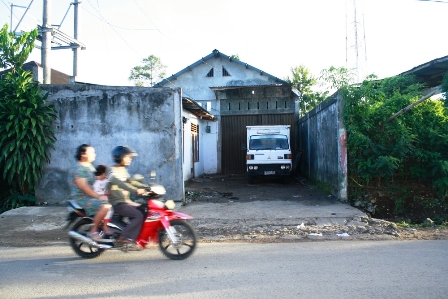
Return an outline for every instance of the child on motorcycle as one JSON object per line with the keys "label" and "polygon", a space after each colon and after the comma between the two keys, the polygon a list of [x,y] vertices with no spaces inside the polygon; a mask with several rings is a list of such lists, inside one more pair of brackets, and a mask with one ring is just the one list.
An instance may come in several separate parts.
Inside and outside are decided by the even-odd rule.
{"label": "child on motorcycle", "polygon": [[138,235],[143,222],[143,213],[138,209],[141,205],[132,201],[130,198],[130,192],[138,194],[142,194],[147,191],[143,188],[147,186],[137,181],[132,181],[126,167],[130,165],[132,161],[132,158],[138,155],[136,151],[129,147],[125,146],[116,146],[112,152],[112,156],[116,164],[114,167],[111,167],[107,176],[109,183],[107,188],[108,198],[113,207],[115,213],[129,218],[130,222],[124,229],[121,235],[117,240],[117,245],[126,246],[132,246],[126,250],[137,250],[144,249],[134,242]]}
{"label": "child on motorcycle", "polygon": [[[106,172],[107,168],[106,165],[101,164],[97,166],[96,165],[96,170],[95,175],[96,179],[92,186],[94,191],[101,195],[106,195],[106,190],[108,181],[106,177]],[[112,231],[108,228],[108,224],[110,221],[113,214],[113,208],[111,207],[109,212],[107,214],[103,220],[103,234],[108,235],[112,235]]]}

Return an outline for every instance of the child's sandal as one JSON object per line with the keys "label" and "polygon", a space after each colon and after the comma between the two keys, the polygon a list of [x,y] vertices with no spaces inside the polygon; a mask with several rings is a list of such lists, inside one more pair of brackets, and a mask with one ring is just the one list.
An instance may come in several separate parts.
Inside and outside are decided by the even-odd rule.
{"label": "child's sandal", "polygon": [[110,236],[114,234],[114,232],[112,230],[108,229],[104,230],[103,229],[102,233],[107,236]]}
{"label": "child's sandal", "polygon": [[94,233],[89,232],[88,231],[87,236],[93,240],[98,242],[102,242],[103,240],[98,232],[92,232]]}

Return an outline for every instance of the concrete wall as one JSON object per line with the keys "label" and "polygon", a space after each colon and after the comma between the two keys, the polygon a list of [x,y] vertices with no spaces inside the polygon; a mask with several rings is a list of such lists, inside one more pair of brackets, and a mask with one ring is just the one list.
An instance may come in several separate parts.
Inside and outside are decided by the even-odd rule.
{"label": "concrete wall", "polygon": [[341,201],[347,201],[347,164],[346,133],[342,118],[342,97],[338,94],[336,94],[322,103],[299,120],[299,148],[301,155],[299,165],[299,173],[303,176],[321,185],[329,191]]}
{"label": "concrete wall", "polygon": [[60,203],[65,202],[68,197],[68,186],[67,179],[69,170],[76,162],[74,156],[76,147],[84,143],[90,144],[95,148],[97,155],[95,165],[100,164],[113,165],[111,152],[114,147],[120,145],[128,145],[135,149],[139,154],[128,169],[131,174],[139,173],[149,178],[149,170],[155,170],[157,175],[156,180],[167,188],[167,197],[179,201],[184,198],[184,189],[182,167],[182,140],[181,93],[180,89],[159,88],[123,87],[88,85],[42,85],[42,89],[49,92],[48,102],[53,103],[58,113],[58,119],[54,126],[54,130],[56,138],[55,149],[51,151],[51,162],[46,166],[44,175],[35,191],[39,202]]}

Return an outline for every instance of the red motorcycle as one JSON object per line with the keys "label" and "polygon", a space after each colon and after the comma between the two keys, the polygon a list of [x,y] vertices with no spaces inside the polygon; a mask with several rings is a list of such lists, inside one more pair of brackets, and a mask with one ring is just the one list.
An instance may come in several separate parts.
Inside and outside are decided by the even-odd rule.
{"label": "red motorcycle", "polygon": [[[175,205],[174,201],[170,200],[165,201],[159,200],[166,193],[165,189],[162,185],[154,184],[150,184],[147,193],[140,197],[147,203],[141,207],[145,216],[136,243],[144,248],[149,242],[158,243],[160,249],[165,256],[174,260],[181,260],[190,256],[196,248],[197,239],[196,234],[192,226],[187,220],[192,219],[189,215],[173,211]],[[93,217],[88,216],[82,208],[75,201],[69,200],[69,213],[67,217],[67,227],[75,223],[68,233],[69,237],[70,245],[77,254],[83,258],[94,258],[100,256],[106,249],[118,249],[126,251],[126,247],[121,247],[116,245],[116,241],[127,224],[127,218],[119,215],[115,214],[107,225],[113,234],[107,236],[103,235],[103,242],[97,242],[86,236],[93,224]]]}

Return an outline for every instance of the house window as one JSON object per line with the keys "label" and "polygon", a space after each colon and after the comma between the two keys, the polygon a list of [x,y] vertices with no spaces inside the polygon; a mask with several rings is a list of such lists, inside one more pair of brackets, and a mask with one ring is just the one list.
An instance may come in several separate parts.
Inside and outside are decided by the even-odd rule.
{"label": "house window", "polygon": [[207,74],[206,77],[214,77],[214,69],[213,68],[211,69],[210,70]]}
{"label": "house window", "polygon": [[223,67],[222,68],[222,75],[225,76],[230,76],[230,75],[227,70]]}
{"label": "house window", "polygon": [[199,126],[200,125],[191,123],[191,130],[192,144],[193,162],[199,162]]}

